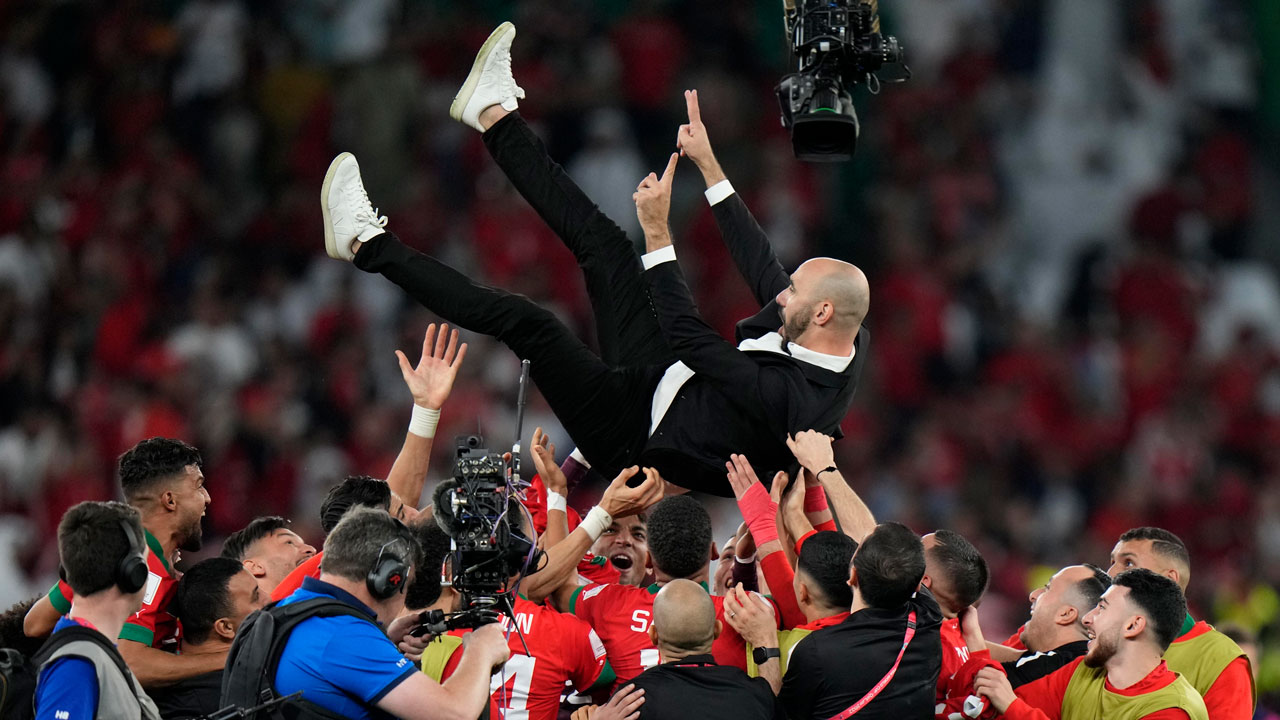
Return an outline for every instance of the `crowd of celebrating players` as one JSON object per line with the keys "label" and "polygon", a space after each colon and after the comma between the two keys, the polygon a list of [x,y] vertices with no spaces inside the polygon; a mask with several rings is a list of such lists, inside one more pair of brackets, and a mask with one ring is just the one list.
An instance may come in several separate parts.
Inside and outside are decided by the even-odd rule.
{"label": "crowd of celebrating players", "polygon": [[[695,92],[686,93],[688,116],[664,172],[642,178],[633,197],[648,253],[636,256],[622,232],[568,181],[515,111],[524,94],[511,75],[509,49],[515,30],[505,23],[486,42],[454,106],[454,118],[482,132],[493,159],[573,251],[587,279],[602,348],[597,358],[549,314],[521,297],[483,286],[398,242],[369,201],[354,157],[336,158],[322,190],[328,254],[385,276],[449,322],[493,336],[533,364],[533,378],[579,447],[559,465],[553,440],[538,429],[528,450],[538,475],[509,502],[514,530],[540,548],[538,567],[507,579],[516,594],[509,611],[481,627],[420,634],[426,615],[459,611],[451,539],[424,496],[434,435],[468,348],[447,324],[428,328],[418,365],[396,352],[415,407],[403,446],[386,480],[352,475],[330,490],[318,512],[325,538],[301,538],[285,517],[259,517],[225,541],[221,555],[176,572],[181,553],[201,548],[201,519],[210,503],[201,453],[181,440],[152,437],[120,456],[118,476],[125,503],[86,501],[68,510],[57,530],[62,579],[46,596],[13,609],[38,661],[35,717],[62,720],[102,717],[193,718],[280,697],[287,717],[524,718],[927,718],[1252,718],[1257,698],[1248,657],[1235,641],[1189,614],[1185,600],[1193,548],[1159,527],[1136,527],[1118,536],[1107,568],[1085,563],[1064,567],[1030,596],[1030,615],[1018,633],[997,643],[984,636],[979,609],[990,579],[987,560],[962,534],[943,527],[922,536],[891,518],[876,518],[842,475],[832,448],[867,352],[868,281],[855,266],[819,257],[787,275],[713,156]],[[759,301],[761,314],[740,323],[736,346],[718,337],[700,320],[679,270],[666,217],[675,170],[683,156],[697,165],[729,251]],[[743,518],[734,536],[718,544],[698,492],[733,494]],[[566,502],[573,486],[594,471],[609,481],[599,504],[580,514]]]}

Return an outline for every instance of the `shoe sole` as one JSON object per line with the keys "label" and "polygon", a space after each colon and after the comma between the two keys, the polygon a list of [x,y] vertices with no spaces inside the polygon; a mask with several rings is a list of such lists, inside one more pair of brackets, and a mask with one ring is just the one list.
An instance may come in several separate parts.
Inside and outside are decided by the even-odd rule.
{"label": "shoe sole", "polygon": [[477,53],[473,66],[462,87],[456,95],[450,107],[449,114],[452,119],[461,122],[463,113],[466,107],[475,91],[489,55],[493,49],[508,32],[515,34],[515,27],[510,21],[506,21],[493,31]]}
{"label": "shoe sole", "polygon": [[354,156],[349,152],[343,152],[332,161],[326,173],[322,186],[321,199],[325,236],[325,245],[327,254],[333,259],[346,260],[339,252],[334,235],[332,221],[328,203],[328,198],[337,169],[340,163],[347,158]]}

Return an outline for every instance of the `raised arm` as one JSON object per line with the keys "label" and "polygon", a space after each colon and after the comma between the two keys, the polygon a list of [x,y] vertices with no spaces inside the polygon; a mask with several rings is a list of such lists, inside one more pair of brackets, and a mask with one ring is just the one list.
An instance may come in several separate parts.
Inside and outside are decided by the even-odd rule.
{"label": "raised arm", "polygon": [[401,449],[387,477],[388,484],[404,505],[414,509],[418,509],[429,465],[435,432],[441,409],[450,394],[459,368],[466,353],[467,343],[458,344],[458,330],[450,331],[447,323],[438,327],[433,323],[429,325],[424,338],[420,360],[416,368],[411,366],[405,354],[397,349],[395,353],[405,382],[414,400],[413,415]]}
{"label": "raised arm", "polygon": [[[633,196],[646,242],[646,255],[642,258],[651,301],[663,335],[674,355],[696,373],[725,389],[729,398],[745,406],[755,406],[761,401],[760,392],[770,393],[770,408],[786,408],[789,398],[786,386],[761,386],[762,371],[759,365],[718,334],[699,315],[690,291],[676,262],[668,220],[672,180],[679,155],[673,154],[661,178],[652,172],[641,182]],[[786,412],[776,412],[779,422],[785,422]]]}
{"label": "raised arm", "polygon": [[805,430],[787,439],[788,446],[802,466],[819,480],[832,510],[843,532],[860,543],[875,527],[876,521],[868,507],[846,482],[839,470],[835,468],[831,437],[812,430]]}
{"label": "raised arm", "polygon": [[680,126],[676,146],[700,169],[707,187],[706,196],[727,247],[740,273],[751,289],[759,305],[766,306],[789,284],[789,277],[776,256],[766,235],[727,179],[712,150],[706,128],[701,119],[697,90],[686,90],[685,95],[689,123]]}

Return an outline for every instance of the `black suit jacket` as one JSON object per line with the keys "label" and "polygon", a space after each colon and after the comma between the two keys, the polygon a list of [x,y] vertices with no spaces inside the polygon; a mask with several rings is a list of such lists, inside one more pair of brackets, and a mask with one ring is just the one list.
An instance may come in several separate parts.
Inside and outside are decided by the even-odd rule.
{"label": "black suit jacket", "polygon": [[[843,372],[831,371],[783,354],[766,351],[741,351],[702,321],[678,264],[670,261],[646,270],[651,303],[672,353],[696,374],[683,386],[643,451],[640,463],[657,467],[666,479],[680,486],[731,498],[724,465],[731,453],[746,454],[764,483],[778,470],[795,471],[796,463],[785,443],[786,435],[810,429],[840,437],[839,425],[851,404],[858,377],[869,351],[869,333],[862,327],[855,341],[855,358]],[[757,338],[780,329],[781,317],[775,297],[791,283],[761,229],[736,193],[712,207],[718,225],[739,270],[762,306],[760,313],[737,324],[737,339]]]}

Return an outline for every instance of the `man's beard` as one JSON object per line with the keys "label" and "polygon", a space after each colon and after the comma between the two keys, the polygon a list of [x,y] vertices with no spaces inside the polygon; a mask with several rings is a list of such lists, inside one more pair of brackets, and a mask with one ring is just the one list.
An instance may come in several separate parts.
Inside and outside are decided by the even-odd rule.
{"label": "man's beard", "polygon": [[1088,651],[1083,661],[1086,666],[1092,668],[1103,668],[1109,660],[1113,658],[1117,652],[1118,648],[1118,644],[1113,642],[1105,642],[1102,636],[1096,636],[1093,647]]}
{"label": "man's beard", "polygon": [[804,332],[810,324],[811,307],[794,307],[789,318],[784,309],[780,309],[779,313],[783,321],[781,332],[783,339],[789,342],[795,342]]}
{"label": "man's beard", "polygon": [[193,524],[187,527],[183,536],[178,545],[179,549],[186,552],[195,552],[200,550],[202,546],[202,529],[200,519],[196,518]]}

